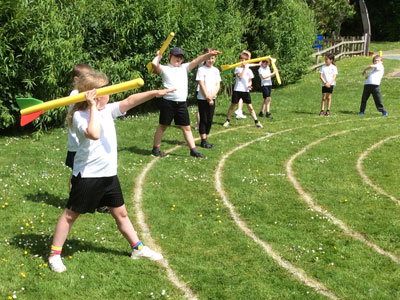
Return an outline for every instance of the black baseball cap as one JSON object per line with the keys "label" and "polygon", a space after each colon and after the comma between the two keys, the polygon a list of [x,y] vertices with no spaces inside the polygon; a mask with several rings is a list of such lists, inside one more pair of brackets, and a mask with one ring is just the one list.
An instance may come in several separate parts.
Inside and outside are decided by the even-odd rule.
{"label": "black baseball cap", "polygon": [[176,56],[180,56],[178,55],[184,56],[184,52],[181,48],[177,47],[175,47],[170,50],[170,54]]}

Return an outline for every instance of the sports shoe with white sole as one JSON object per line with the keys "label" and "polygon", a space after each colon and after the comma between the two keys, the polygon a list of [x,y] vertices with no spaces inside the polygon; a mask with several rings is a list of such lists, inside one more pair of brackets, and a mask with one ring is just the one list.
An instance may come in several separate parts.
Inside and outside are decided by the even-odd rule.
{"label": "sports shoe with white sole", "polygon": [[131,256],[132,259],[136,259],[145,258],[149,259],[153,261],[157,261],[163,259],[163,255],[162,254],[155,251],[146,246],[144,246],[139,250],[133,249]]}
{"label": "sports shoe with white sole", "polygon": [[263,128],[262,124],[259,122],[255,124],[255,127],[258,128]]}
{"label": "sports shoe with white sole", "polygon": [[50,268],[53,272],[61,273],[65,271],[66,271],[66,267],[63,263],[60,255],[55,255],[51,257],[48,260]]}
{"label": "sports shoe with white sole", "polygon": [[230,123],[229,121],[225,121],[225,124],[224,122],[223,127],[229,127]]}

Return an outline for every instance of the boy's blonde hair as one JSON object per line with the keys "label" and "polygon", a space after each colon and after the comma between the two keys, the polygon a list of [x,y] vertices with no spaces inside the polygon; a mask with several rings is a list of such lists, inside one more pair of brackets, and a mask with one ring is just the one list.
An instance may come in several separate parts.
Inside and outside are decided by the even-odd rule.
{"label": "boy's blonde hair", "polygon": [[[93,89],[97,89],[108,85],[109,81],[106,75],[103,73],[93,71],[91,72],[85,72],[80,75],[77,79],[75,86],[79,93],[88,91]],[[79,102],[75,104],[70,112],[68,113],[67,118],[68,126],[72,128],[72,121],[74,113],[79,110],[88,110],[88,105],[87,101],[82,101],[84,102]]]}
{"label": "boy's blonde hair", "polygon": [[240,52],[248,55],[248,59],[251,59],[251,52],[247,50],[242,50],[244,51]]}
{"label": "boy's blonde hair", "polygon": [[247,54],[249,53],[241,52],[239,56],[239,61],[241,59],[248,60],[250,56]]}

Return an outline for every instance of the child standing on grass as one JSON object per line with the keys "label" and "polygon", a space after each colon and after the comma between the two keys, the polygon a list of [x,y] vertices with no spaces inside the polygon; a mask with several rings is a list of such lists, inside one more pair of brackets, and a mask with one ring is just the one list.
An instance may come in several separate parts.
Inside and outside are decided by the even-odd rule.
{"label": "child standing on grass", "polygon": [[381,80],[384,74],[383,58],[377,54],[373,59],[373,64],[368,66],[363,69],[362,75],[366,75],[365,74],[367,70],[372,69],[372,71],[366,76],[366,80],[364,84],[364,88],[361,101],[360,110],[359,114],[363,116],[369,96],[372,94],[377,110],[382,113],[383,116],[387,116],[387,113],[383,105],[382,98],[380,90],[380,86]]}
{"label": "child standing on grass", "polygon": [[250,91],[252,88],[252,78],[254,77],[252,72],[249,68],[245,61],[249,59],[248,54],[242,52],[239,57],[239,61],[242,62],[242,66],[236,67],[234,72],[236,77],[236,80],[232,97],[231,104],[228,110],[227,118],[223,126],[227,128],[230,124],[230,119],[234,109],[238,103],[241,98],[246,104],[251,115],[255,123],[255,127],[260,128],[264,128],[258,120],[255,112],[251,103]]}
{"label": "child standing on grass", "polygon": [[271,73],[270,67],[271,61],[272,60],[268,59],[261,62],[261,65],[258,70],[259,75],[261,79],[262,92],[263,94],[264,101],[261,107],[261,109],[259,115],[260,117],[264,117],[264,112],[266,117],[271,119],[273,118],[270,112],[271,95],[272,87],[272,77],[275,76],[276,72],[277,71],[275,71]]}
{"label": "child standing on grass", "polygon": [[121,189],[117,174],[117,141],[114,123],[114,119],[125,114],[128,110],[154,97],[161,97],[174,90],[150,91],[132,95],[120,102],[108,103],[109,95],[97,97],[96,89],[109,85],[108,77],[101,73],[87,73],[80,76],[76,85],[80,92],[86,91],[86,101],[75,104],[68,117],[69,124],[79,139],[79,147],[75,156],[72,183],[72,187],[66,208],[58,220],[54,235],[49,258],[49,266],[53,272],[65,272],[66,268],[61,259],[61,251],[71,228],[79,216],[84,213],[93,213],[97,207],[108,206],[111,213],[115,220],[120,231],[131,245],[132,249],[131,259],[146,258],[153,260],[160,260],[164,257],[147,246],[143,246],[137,235],[127,214]]}
{"label": "child standing on grass", "polygon": [[154,135],[154,142],[152,151],[152,155],[160,157],[167,156],[160,149],[162,138],[165,131],[170,125],[173,120],[182,130],[184,138],[190,149],[190,155],[197,158],[205,158],[202,154],[197,151],[191,129],[190,124],[190,120],[186,101],[188,93],[188,73],[201,63],[210,57],[220,54],[216,49],[210,52],[202,55],[193,60],[189,63],[184,63],[184,51],[178,47],[174,47],[168,56],[169,62],[169,66],[161,65],[160,62],[162,56],[158,51],[152,62],[153,68],[156,74],[160,74],[162,77],[164,88],[175,89],[175,91],[164,96],[160,105],[160,111],[159,124]]}
{"label": "child standing on grass", "polygon": [[320,116],[324,116],[324,105],[326,101],[327,108],[325,116],[330,116],[331,97],[332,95],[333,89],[336,84],[336,77],[338,73],[337,67],[334,62],[334,54],[327,54],[325,57],[325,64],[320,70],[320,78],[322,82],[322,96]]}
{"label": "child standing on grass", "polygon": [[[196,79],[199,84],[199,89],[197,94],[198,104],[198,109],[200,117],[199,127],[199,131],[201,139],[201,147],[206,148],[214,148],[214,145],[208,143],[207,139],[212,125],[215,108],[215,101],[220,88],[221,79],[219,70],[213,66],[215,62],[215,55],[208,57],[203,66],[199,67],[197,72]],[[214,50],[210,48],[206,48],[204,52],[205,54]]]}

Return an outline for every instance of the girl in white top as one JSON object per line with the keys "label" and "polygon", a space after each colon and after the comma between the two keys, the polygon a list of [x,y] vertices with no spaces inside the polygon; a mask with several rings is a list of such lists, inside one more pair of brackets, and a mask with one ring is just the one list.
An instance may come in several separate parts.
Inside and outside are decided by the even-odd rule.
{"label": "girl in white top", "polygon": [[330,115],[331,98],[334,86],[336,85],[336,77],[338,73],[337,67],[334,63],[334,54],[327,54],[325,58],[325,64],[320,70],[320,78],[322,82],[322,96],[320,116],[324,116],[324,107],[325,101],[327,104],[327,109],[325,115],[328,116]]}
{"label": "girl in white top", "polygon": [[85,73],[78,80],[77,87],[80,92],[86,91],[86,101],[75,104],[68,118],[69,123],[79,140],[79,147],[75,156],[72,181],[72,187],[66,208],[59,219],[55,231],[48,264],[53,272],[65,272],[66,268],[61,259],[61,251],[69,232],[77,218],[83,213],[93,213],[96,208],[104,205],[108,206],[112,216],[113,216],[120,231],[130,244],[132,249],[131,259],[135,259],[143,257],[153,260],[161,260],[163,256],[147,247],[142,245],[127,214],[117,174],[117,139],[113,120],[135,106],[155,97],[162,97],[175,90],[171,89],[144,92],[132,95],[122,101],[109,104],[109,95],[97,97],[96,89],[108,85],[108,78],[103,73]]}

